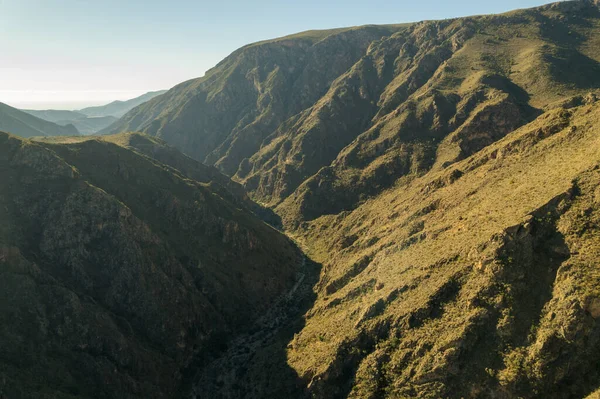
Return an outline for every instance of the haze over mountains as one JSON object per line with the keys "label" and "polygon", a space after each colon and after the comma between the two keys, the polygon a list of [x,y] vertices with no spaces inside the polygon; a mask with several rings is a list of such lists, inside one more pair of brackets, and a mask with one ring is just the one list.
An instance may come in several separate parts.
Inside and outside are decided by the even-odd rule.
{"label": "haze over mountains", "polygon": [[190,80],[134,108],[95,137],[44,137],[31,141],[0,133],[0,218],[0,273],[4,276],[0,304],[0,396],[62,398],[585,398],[600,394],[600,50],[600,1],[578,0],[490,16],[306,32],[248,45],[234,52],[201,78]]}
{"label": "haze over mountains", "polygon": [[37,136],[79,135],[78,130],[71,124],[59,125],[37,117],[4,104],[0,103],[0,131],[6,131],[27,138]]}
{"label": "haze over mountains", "polygon": [[149,92],[143,95],[127,101],[115,101],[103,106],[90,107],[75,111],[61,110],[22,110],[25,112],[44,120],[52,122],[62,126],[71,125],[75,126],[79,132],[85,135],[93,134],[107,127],[118,120],[122,116],[135,107],[157,96],[166,92],[166,90],[163,91]]}
{"label": "haze over mountains", "polygon": [[132,109],[162,94],[168,90],[162,90],[160,91],[155,91],[146,93],[138,97],[124,101],[115,101],[103,106],[88,107],[77,111],[89,117],[97,117],[112,116],[118,118],[120,118]]}

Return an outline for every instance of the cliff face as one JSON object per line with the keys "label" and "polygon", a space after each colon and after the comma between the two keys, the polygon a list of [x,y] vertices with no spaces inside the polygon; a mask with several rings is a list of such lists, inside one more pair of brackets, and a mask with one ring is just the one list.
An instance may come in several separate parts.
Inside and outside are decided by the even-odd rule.
{"label": "cliff face", "polygon": [[65,144],[35,143],[2,133],[0,139],[0,268],[2,274],[0,350],[0,392],[8,397],[175,397],[180,388],[184,371],[194,357],[216,350],[253,323],[281,293],[293,285],[300,254],[289,240],[211,188],[210,184],[188,178],[173,168],[114,143],[92,140]]}

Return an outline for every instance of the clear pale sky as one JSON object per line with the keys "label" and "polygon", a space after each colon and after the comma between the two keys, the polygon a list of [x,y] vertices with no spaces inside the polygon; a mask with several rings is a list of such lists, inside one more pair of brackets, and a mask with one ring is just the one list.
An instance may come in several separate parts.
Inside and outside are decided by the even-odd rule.
{"label": "clear pale sky", "polygon": [[370,24],[385,24],[500,12],[544,4],[550,0],[505,0],[501,2],[485,0],[305,0],[300,1],[248,0],[227,0],[213,1],[195,0],[0,0],[0,101],[21,108],[60,108],[71,109],[134,97],[150,90],[167,89],[182,81],[198,77],[235,49],[245,44],[307,30]]}

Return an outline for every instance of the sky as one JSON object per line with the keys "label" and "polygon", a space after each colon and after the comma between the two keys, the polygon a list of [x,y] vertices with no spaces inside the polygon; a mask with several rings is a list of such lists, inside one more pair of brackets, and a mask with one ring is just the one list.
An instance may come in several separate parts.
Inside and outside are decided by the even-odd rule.
{"label": "sky", "polygon": [[220,0],[216,1],[190,0],[0,0],[0,101],[19,108],[44,109],[77,109],[135,97],[149,91],[167,89],[183,81],[199,77],[233,51],[246,44],[311,29],[323,29],[370,24],[388,24],[502,12],[544,4],[550,0],[505,0],[501,2],[489,0],[322,0]]}

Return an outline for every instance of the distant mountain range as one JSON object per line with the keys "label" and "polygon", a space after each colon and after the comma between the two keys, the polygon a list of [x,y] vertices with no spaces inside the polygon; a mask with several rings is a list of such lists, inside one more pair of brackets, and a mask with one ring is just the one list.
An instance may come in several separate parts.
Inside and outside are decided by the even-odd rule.
{"label": "distant mountain range", "polygon": [[72,124],[68,123],[62,124],[58,124],[40,118],[2,103],[0,103],[0,131],[10,132],[21,137],[28,138],[38,136],[71,136],[80,134],[76,127]]}
{"label": "distant mountain range", "polygon": [[62,126],[73,125],[81,134],[88,135],[93,134],[109,126],[117,121],[121,117],[134,108],[167,91],[156,91],[147,93],[136,98],[124,101],[115,101],[103,106],[90,107],[75,111],[63,110],[21,110],[36,117]]}
{"label": "distant mountain range", "polygon": [[90,117],[97,117],[112,116],[118,118],[123,116],[132,109],[158,96],[167,92],[167,90],[163,90],[159,91],[149,92],[133,99],[122,101],[115,101],[103,106],[88,107],[78,111],[78,112]]}

